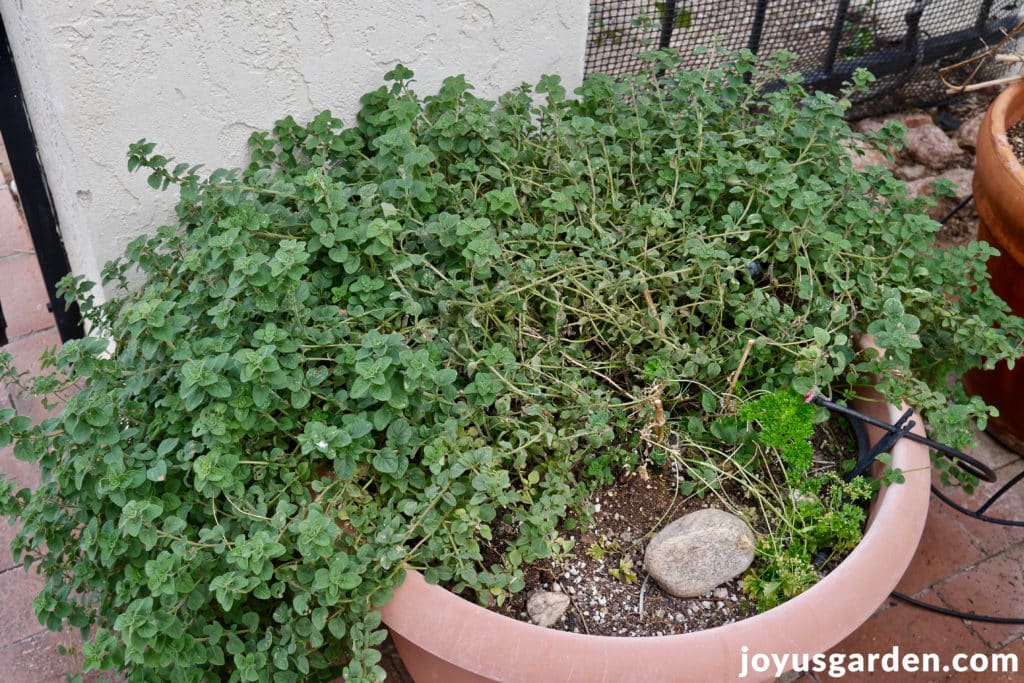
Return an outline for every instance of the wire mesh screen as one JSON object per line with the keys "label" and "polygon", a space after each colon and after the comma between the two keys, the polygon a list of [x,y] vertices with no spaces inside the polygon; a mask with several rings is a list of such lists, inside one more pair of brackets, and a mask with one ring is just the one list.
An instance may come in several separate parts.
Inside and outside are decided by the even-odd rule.
{"label": "wire mesh screen", "polygon": [[[643,62],[636,55],[661,47],[677,48],[684,57],[692,54],[694,47],[718,44],[727,49],[749,48],[762,56],[782,49],[798,54],[796,65],[810,87],[835,91],[859,67],[867,68],[879,78],[871,92],[858,100],[852,115],[878,114],[902,107],[931,105],[946,97],[937,77],[938,68],[963,60],[998,42],[1018,22],[1024,2],[1020,0],[732,0],[724,3],[713,0],[592,0],[586,54],[586,72],[618,76],[638,70]],[[690,66],[698,67],[704,58],[694,56]],[[994,77],[993,72],[978,73],[977,78]]]}

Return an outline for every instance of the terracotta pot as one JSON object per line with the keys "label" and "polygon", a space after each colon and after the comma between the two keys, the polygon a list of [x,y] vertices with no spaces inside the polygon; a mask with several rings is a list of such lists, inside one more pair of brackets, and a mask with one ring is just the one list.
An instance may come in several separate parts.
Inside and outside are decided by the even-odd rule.
{"label": "terracotta pot", "polygon": [[[736,680],[742,671],[744,646],[748,659],[756,654],[813,654],[827,651],[865,622],[895,587],[913,557],[924,526],[929,501],[930,463],[927,449],[904,438],[892,449],[893,465],[905,471],[906,483],[885,489],[874,502],[864,539],[843,563],[810,590],[769,611],[737,623],[685,635],[635,638],[590,636],[543,628],[495,614],[425,581],[421,574],[412,570],[382,612],[403,661],[416,682],[460,683],[492,681],[535,683],[550,681],[589,683],[600,681],[615,682],[721,681]],[[857,408],[892,423],[902,412],[882,402],[861,402]],[[743,681],[773,680],[774,673],[750,673]],[[917,415],[915,432],[923,425]]]}
{"label": "terracotta pot", "polygon": [[[992,104],[983,120],[977,144],[977,158],[973,186],[975,202],[980,219],[978,239],[989,243],[1000,251],[1000,255],[989,260],[988,267],[993,291],[1006,301],[1017,316],[1024,316],[1024,168],[1017,159],[1007,138],[1006,130],[1024,117],[1024,82],[1020,82],[1004,91]],[[1000,416],[989,421],[987,431],[1008,447],[1024,455],[1024,402],[1019,398],[1024,382],[1024,363],[1018,363],[1011,371],[1003,361],[993,371],[973,371],[965,377],[968,390],[1000,410]]]}

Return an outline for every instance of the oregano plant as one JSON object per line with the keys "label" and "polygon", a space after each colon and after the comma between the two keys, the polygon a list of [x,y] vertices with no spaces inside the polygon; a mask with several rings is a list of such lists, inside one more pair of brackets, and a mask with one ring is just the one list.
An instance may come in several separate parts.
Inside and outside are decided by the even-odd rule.
{"label": "oregano plant", "polygon": [[[399,65],[369,94],[351,126],[326,111],[304,125],[289,117],[251,138],[248,167],[209,172],[166,158],[144,139],[130,146],[128,167],[148,174],[151,186],[180,193],[174,222],[136,240],[103,271],[107,300],[95,303],[92,283],[67,278],[62,292],[81,307],[90,335],[47,355],[48,372],[29,378],[2,362],[4,382],[63,403],[60,412],[38,424],[0,410],[0,444],[15,443],[15,456],[40,467],[43,483],[33,491],[0,482],[0,509],[20,526],[12,548],[24,566],[46,578],[34,609],[47,628],[81,628],[85,669],[115,671],[130,681],[379,681],[380,608],[409,568],[487,605],[523,588],[522,564],[565,550],[564,530],[598,480],[633,462],[651,442],[662,459],[684,438],[710,443],[736,437],[722,419],[737,398],[779,390],[831,389],[838,399],[873,375],[889,400],[909,399],[931,419],[937,437],[962,446],[988,408],[945,380],[950,374],[1020,356],[1024,328],[987,286],[985,244],[934,250],[935,224],[886,170],[854,171],[843,143],[857,137],[884,150],[898,141],[893,128],[868,137],[851,132],[843,118],[847,100],[803,90],[782,56],[762,72],[752,54],[709,54],[707,69],[683,71],[672,53],[662,52],[635,78],[590,77],[572,94],[552,75],[488,101],[459,75],[425,98],[414,92],[411,71]],[[887,350],[885,356],[859,350],[855,339],[869,332]],[[776,571],[760,581],[801,584],[806,576]],[[481,553],[484,541],[502,548],[498,559]],[[822,499],[823,510],[842,509],[843,500]]]}

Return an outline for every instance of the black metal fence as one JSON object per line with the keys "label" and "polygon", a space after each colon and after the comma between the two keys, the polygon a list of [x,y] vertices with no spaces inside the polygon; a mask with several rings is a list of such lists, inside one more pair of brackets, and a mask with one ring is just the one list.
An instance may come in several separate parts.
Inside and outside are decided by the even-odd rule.
{"label": "black metal fence", "polygon": [[[928,106],[947,97],[936,76],[939,68],[962,60],[996,44],[1018,23],[1024,3],[1019,0],[727,0],[592,0],[586,57],[586,72],[619,76],[639,69],[638,53],[661,47],[672,47],[689,56],[695,47],[716,44],[729,49],[748,48],[760,55],[783,49],[798,54],[796,66],[803,74],[809,87],[835,91],[858,68],[867,68],[879,78],[870,94],[859,102],[854,112],[861,115],[883,112],[906,106]],[[993,77],[994,73],[984,72],[976,77]],[[701,58],[693,57],[694,68]]]}

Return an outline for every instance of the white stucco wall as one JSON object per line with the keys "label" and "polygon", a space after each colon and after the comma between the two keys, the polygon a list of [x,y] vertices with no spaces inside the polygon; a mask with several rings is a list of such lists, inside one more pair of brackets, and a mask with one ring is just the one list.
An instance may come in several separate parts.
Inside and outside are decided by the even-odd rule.
{"label": "white stucco wall", "polygon": [[131,175],[126,170],[127,145],[141,137],[157,142],[159,153],[210,168],[239,165],[245,161],[245,142],[252,131],[266,128],[288,113],[303,122],[325,108],[351,122],[362,93],[380,86],[383,74],[399,61],[416,71],[417,91],[429,95],[447,75],[464,73],[479,95],[489,97],[546,73],[559,73],[572,88],[582,80],[588,0],[278,0],[178,0],[168,3],[145,0],[0,0],[0,5],[73,271],[96,281],[102,264],[120,253],[127,241],[171,219],[174,194],[150,191],[142,173]]}

